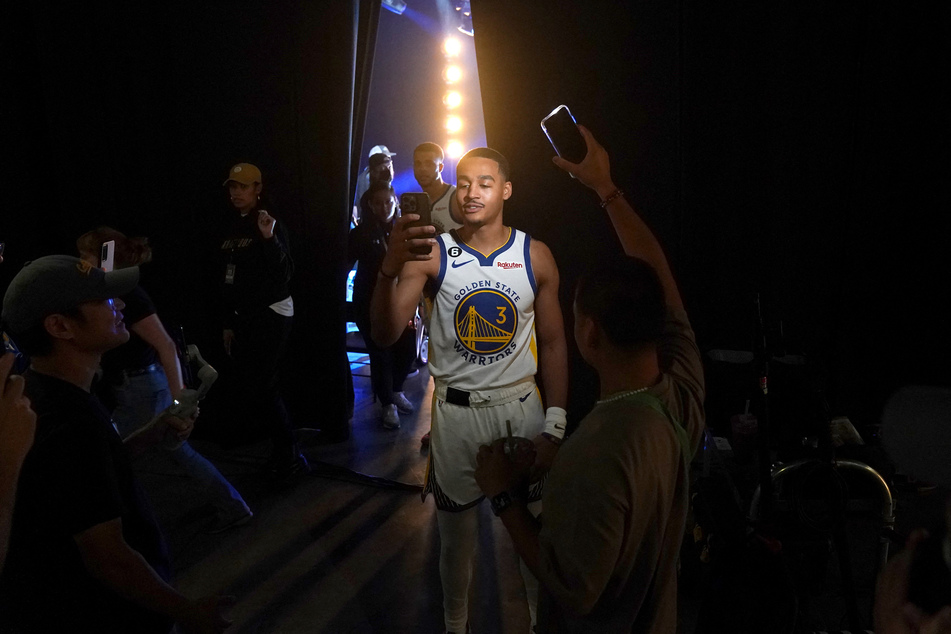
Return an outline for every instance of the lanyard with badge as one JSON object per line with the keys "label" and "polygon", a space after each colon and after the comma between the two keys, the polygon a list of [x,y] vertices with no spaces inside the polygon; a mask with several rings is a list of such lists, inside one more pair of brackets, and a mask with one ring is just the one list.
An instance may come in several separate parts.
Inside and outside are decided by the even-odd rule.
{"label": "lanyard with badge", "polygon": [[226,267],[224,283],[233,286],[235,278],[236,266],[234,263],[234,256],[236,247],[241,241],[237,239],[232,239],[230,252],[229,261]]}

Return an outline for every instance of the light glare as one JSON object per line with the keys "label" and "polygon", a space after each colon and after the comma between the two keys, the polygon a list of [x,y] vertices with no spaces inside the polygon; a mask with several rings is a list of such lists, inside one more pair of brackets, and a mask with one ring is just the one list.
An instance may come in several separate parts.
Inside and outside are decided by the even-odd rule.
{"label": "light glare", "polygon": [[450,132],[458,132],[462,127],[462,120],[457,116],[449,116],[446,121],[446,129]]}
{"label": "light glare", "polygon": [[446,106],[451,109],[458,107],[462,101],[462,97],[460,93],[456,91],[449,91],[445,96],[443,101]]}
{"label": "light glare", "polygon": [[447,56],[454,57],[458,55],[461,51],[461,44],[458,38],[452,37],[446,37],[444,44],[444,50]]}
{"label": "light glare", "polygon": [[457,159],[464,154],[464,147],[460,142],[456,141],[451,141],[447,144],[447,148],[446,150],[449,157],[453,159]]}
{"label": "light glare", "polygon": [[462,78],[462,73],[461,69],[457,66],[450,66],[446,68],[444,76],[447,82],[452,83],[458,82]]}

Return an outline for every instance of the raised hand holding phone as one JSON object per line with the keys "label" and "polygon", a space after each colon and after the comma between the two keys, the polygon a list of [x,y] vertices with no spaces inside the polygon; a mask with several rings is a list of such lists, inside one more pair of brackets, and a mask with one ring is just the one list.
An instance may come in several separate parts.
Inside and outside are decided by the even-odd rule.
{"label": "raised hand holding phone", "polygon": [[541,127],[558,155],[568,161],[574,163],[579,163],[583,161],[587,153],[587,145],[571,112],[566,105],[559,105],[541,121]]}
{"label": "raised hand holding phone", "polygon": [[411,261],[420,261],[432,259],[432,247],[436,242],[434,236],[435,228],[430,224],[421,224],[421,216],[417,213],[408,213],[396,219],[391,231],[386,254],[379,270],[381,276],[394,280],[400,273],[405,263]]}
{"label": "raised hand holding phone", "polygon": [[[416,192],[412,193],[405,193],[400,196],[400,207],[402,212],[419,215],[419,219],[409,222],[406,227],[424,227],[433,225],[431,214],[431,203],[428,195],[424,192]],[[410,252],[418,255],[431,253],[432,247],[431,243],[420,246],[415,246],[410,249]]]}
{"label": "raised hand holding phone", "polygon": [[603,200],[617,190],[612,180],[610,169],[610,161],[607,152],[584,126],[578,125],[578,129],[586,144],[587,153],[583,160],[577,163],[573,163],[559,156],[555,156],[552,160],[558,167],[567,172],[584,185],[597,192]]}

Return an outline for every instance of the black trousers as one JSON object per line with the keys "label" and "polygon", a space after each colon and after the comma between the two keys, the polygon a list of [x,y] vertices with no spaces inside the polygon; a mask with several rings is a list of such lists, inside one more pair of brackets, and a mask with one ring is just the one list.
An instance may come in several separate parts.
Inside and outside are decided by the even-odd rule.
{"label": "black trousers", "polygon": [[356,322],[366,346],[370,361],[371,385],[374,393],[383,406],[392,405],[392,393],[402,391],[403,384],[415,357],[415,331],[410,328],[406,328],[397,342],[391,346],[384,348],[377,345],[372,341],[369,315],[356,315]]}
{"label": "black trousers", "polygon": [[239,316],[234,326],[235,337],[232,346],[231,353],[237,372],[239,393],[246,404],[254,426],[260,426],[272,440],[275,453],[288,453],[294,445],[292,425],[280,391],[279,373],[282,366],[292,325],[293,318],[280,315],[269,308],[249,316]]}

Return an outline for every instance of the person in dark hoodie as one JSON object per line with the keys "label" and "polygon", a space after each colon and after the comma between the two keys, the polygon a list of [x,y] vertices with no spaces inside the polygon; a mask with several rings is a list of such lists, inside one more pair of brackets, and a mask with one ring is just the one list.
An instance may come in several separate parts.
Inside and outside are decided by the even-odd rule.
{"label": "person in dark hoodie", "polygon": [[348,241],[348,258],[351,265],[357,260],[359,264],[354,280],[353,303],[355,320],[365,343],[370,360],[371,383],[374,394],[381,406],[381,423],[385,429],[398,429],[400,425],[399,413],[408,414],[415,410],[403,391],[403,385],[415,356],[415,332],[407,326],[397,343],[392,346],[383,347],[376,345],[371,336],[370,304],[380,267],[387,250],[386,243],[395,220],[399,214],[397,195],[390,182],[373,182],[367,192],[368,204],[371,212],[363,217],[362,222],[351,230]]}
{"label": "person in dark hoodie", "polygon": [[239,163],[231,168],[223,185],[228,188],[231,203],[238,212],[227,227],[220,249],[220,279],[224,309],[223,322],[223,342],[226,353],[233,358],[242,386],[241,393],[249,396],[249,411],[265,426],[272,441],[269,469],[277,484],[290,485],[308,470],[308,464],[295,442],[291,422],[279,389],[279,373],[292,325],[294,308],[289,286],[294,268],[285,227],[261,205],[262,177],[259,169],[250,163]]}

